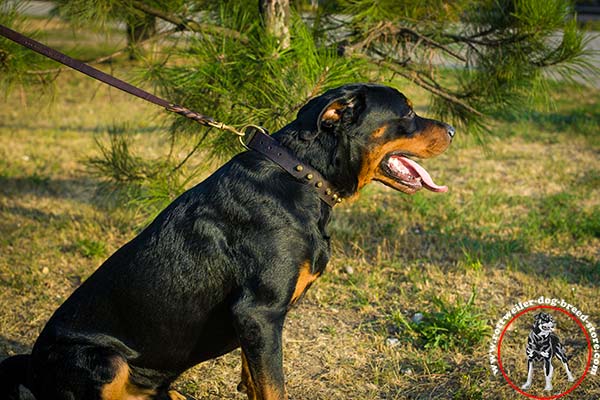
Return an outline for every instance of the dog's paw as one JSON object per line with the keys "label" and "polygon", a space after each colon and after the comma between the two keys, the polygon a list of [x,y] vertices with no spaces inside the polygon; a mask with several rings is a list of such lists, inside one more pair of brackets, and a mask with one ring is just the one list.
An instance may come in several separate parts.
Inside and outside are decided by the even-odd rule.
{"label": "dog's paw", "polygon": [[531,382],[527,382],[521,386],[521,389],[525,390],[530,388],[531,386]]}
{"label": "dog's paw", "polygon": [[568,376],[568,380],[569,382],[573,382],[575,381],[575,377],[574,379],[573,375],[569,374]]}
{"label": "dog's paw", "polygon": [[544,391],[551,391],[553,390],[553,386],[551,385],[547,385],[544,387]]}

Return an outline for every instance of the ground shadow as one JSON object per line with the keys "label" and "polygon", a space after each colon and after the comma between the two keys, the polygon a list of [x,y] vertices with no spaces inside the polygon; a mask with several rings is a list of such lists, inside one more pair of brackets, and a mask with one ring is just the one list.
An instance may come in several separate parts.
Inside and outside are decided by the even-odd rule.
{"label": "ground shadow", "polygon": [[63,126],[49,126],[26,124],[22,123],[16,124],[12,124],[0,123],[0,129],[5,128],[11,130],[20,129],[35,132],[46,131],[50,130],[62,132],[77,132],[98,134],[102,134],[116,129],[125,132],[133,134],[153,133],[161,131],[165,131],[165,127],[160,125],[155,125],[143,127],[135,127],[133,126],[120,129],[113,126],[102,125],[94,126],[83,126],[77,125],[71,126],[67,125]]}
{"label": "ground shadow", "polygon": [[61,179],[38,175],[34,174],[26,176],[12,177],[0,176],[0,195],[10,198],[20,197],[24,196],[47,197],[62,199],[67,199],[82,203],[98,205],[95,194],[98,187],[99,183],[96,179],[89,177]]}

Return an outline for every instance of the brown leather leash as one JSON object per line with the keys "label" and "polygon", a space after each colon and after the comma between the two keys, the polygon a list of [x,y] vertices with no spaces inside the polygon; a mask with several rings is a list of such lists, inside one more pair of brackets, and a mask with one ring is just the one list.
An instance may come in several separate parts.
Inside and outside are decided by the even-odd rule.
{"label": "brown leather leash", "polygon": [[89,65],[68,56],[4,26],[0,24],[0,35],[5,37],[44,56],[85,74],[93,78],[130,94],[165,108],[166,110],[171,111],[191,119],[203,125],[229,131],[239,136],[244,136],[244,133],[239,131],[232,127],[216,121],[213,119],[184,107],[174,104],[121,80],[111,75],[105,73]]}
{"label": "brown leather leash", "polygon": [[[0,24],[0,35],[5,37],[44,56],[85,74],[108,85],[140,98],[195,121],[202,125],[230,132],[238,136],[240,142],[245,148],[254,150],[264,155],[276,163],[293,176],[302,182],[313,186],[323,201],[333,207],[342,200],[331,185],[313,168],[301,162],[290,151],[269,135],[264,128],[253,125],[247,125],[242,131],[182,106],[171,103],[165,100],[80,61],[74,59],[62,53]],[[251,137],[246,143],[243,139],[247,132],[251,132]]]}

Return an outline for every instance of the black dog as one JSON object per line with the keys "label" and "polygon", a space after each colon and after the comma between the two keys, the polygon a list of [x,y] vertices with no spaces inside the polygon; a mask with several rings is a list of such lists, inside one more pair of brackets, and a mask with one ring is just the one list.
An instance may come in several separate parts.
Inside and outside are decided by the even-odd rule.
{"label": "black dog", "polygon": [[[242,381],[238,387],[252,399],[267,400],[286,399],[282,362],[282,330],[287,312],[325,268],[330,256],[330,242],[327,227],[333,207],[319,191],[325,182],[311,180],[312,173],[300,180],[258,151],[249,151],[239,154],[204,181],[171,203],[145,230],[111,256],[52,316],[35,344],[31,355],[13,356],[0,365],[0,390],[18,400],[21,383],[39,400],[161,400],[186,398],[168,387],[187,368],[242,347]],[[425,158],[440,154],[449,146],[455,129],[443,123],[417,116],[405,96],[394,89],[380,85],[360,84],[339,87],[311,100],[299,111],[297,119],[272,136],[301,162],[294,171],[312,167],[336,190],[332,198],[337,202],[353,195],[374,179],[400,191],[411,194],[424,187],[437,192],[447,188],[435,185],[425,170],[407,156]]]}
{"label": "black dog", "polygon": [[535,317],[535,321],[532,329],[528,337],[526,352],[528,359],[528,376],[525,384],[520,388],[525,389],[531,388],[533,376],[534,361],[544,361],[545,385],[544,390],[549,391],[553,390],[552,379],[554,368],[552,364],[553,357],[556,356],[562,363],[564,367],[569,381],[573,382],[574,378],[568,366],[566,352],[557,335],[553,333],[555,327],[555,323],[553,317],[547,313],[540,312]]}

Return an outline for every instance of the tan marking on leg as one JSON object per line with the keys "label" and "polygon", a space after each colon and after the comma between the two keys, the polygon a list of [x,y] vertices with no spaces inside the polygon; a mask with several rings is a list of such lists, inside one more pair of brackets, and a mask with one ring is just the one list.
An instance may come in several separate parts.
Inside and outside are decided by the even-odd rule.
{"label": "tan marking on leg", "polygon": [[298,277],[295,288],[290,303],[292,304],[296,302],[302,295],[306,290],[320,275],[319,273],[315,274],[311,273],[311,265],[310,261],[306,261],[305,263],[301,265]]}
{"label": "tan marking on leg", "polygon": [[262,391],[263,395],[259,400],[287,400],[288,398],[287,394],[285,390],[283,394],[275,387],[273,385],[267,384],[262,387]]}
{"label": "tan marking on leg", "polygon": [[184,396],[180,393],[174,390],[170,390],[168,393],[169,396],[171,400],[187,400],[185,396]]}
{"label": "tan marking on leg", "polygon": [[101,400],[149,400],[156,392],[150,389],[141,388],[131,382],[130,381],[130,370],[128,364],[124,361],[119,359],[117,363],[116,374],[113,380],[109,383],[103,386],[101,390]]}
{"label": "tan marking on leg", "polygon": [[252,378],[249,366],[244,352],[242,351],[241,360],[242,358],[242,366],[241,381],[238,386],[238,390],[246,394],[249,400],[286,400],[288,397],[284,387],[284,393],[280,395],[280,391],[274,385],[267,382],[255,382]]}
{"label": "tan marking on leg", "polygon": [[250,400],[257,400],[256,388],[252,379],[251,374],[245,354],[242,349],[241,357],[242,363],[241,377],[241,381],[238,387],[238,391],[246,394]]}

